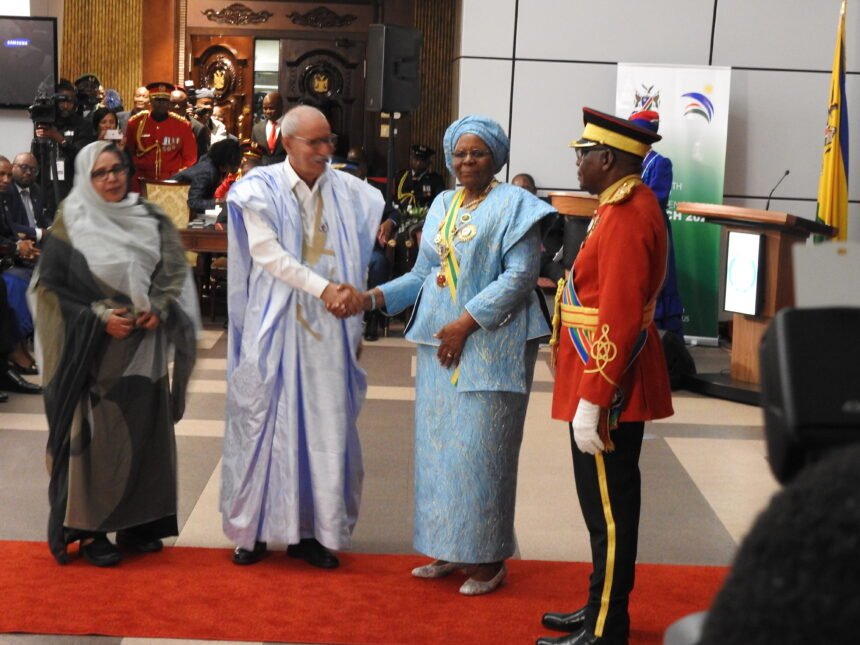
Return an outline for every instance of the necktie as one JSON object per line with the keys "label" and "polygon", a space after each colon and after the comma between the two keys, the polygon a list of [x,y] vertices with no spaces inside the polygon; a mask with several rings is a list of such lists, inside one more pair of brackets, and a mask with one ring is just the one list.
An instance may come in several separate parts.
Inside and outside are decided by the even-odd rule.
{"label": "necktie", "polygon": [[34,215],[33,210],[33,206],[29,192],[29,188],[23,188],[20,192],[21,198],[24,204],[27,215],[29,226],[35,228],[36,224]]}
{"label": "necktie", "polygon": [[268,139],[268,145],[270,153],[274,153],[276,145],[277,139],[277,132],[278,126],[274,123],[270,121],[267,126],[270,128]]}

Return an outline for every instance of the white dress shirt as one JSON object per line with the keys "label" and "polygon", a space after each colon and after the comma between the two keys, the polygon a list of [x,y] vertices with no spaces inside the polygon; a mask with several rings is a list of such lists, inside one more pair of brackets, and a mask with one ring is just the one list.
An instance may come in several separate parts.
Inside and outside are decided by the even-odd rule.
{"label": "white dress shirt", "polygon": [[[254,262],[276,278],[295,288],[300,289],[316,297],[320,297],[330,281],[318,274],[305,265],[282,247],[274,230],[256,213],[246,208],[244,212],[244,222],[248,236],[250,253]],[[322,187],[327,182],[327,172],[320,177],[311,188],[300,178],[287,159],[283,165],[288,186],[296,195],[301,212],[305,244],[311,246],[316,232],[314,224]],[[327,204],[323,203],[323,218],[329,208]]]}

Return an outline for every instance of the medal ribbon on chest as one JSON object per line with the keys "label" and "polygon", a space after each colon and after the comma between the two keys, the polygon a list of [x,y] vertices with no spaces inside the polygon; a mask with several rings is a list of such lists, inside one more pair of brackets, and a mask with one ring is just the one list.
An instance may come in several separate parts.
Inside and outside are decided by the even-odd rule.
{"label": "medal ribbon on chest", "polygon": [[439,233],[434,241],[440,257],[440,271],[437,277],[437,285],[441,287],[447,286],[453,300],[456,301],[457,283],[459,272],[459,266],[454,249],[454,239],[457,233],[456,220],[464,198],[465,191],[461,190],[455,195],[442,223]]}

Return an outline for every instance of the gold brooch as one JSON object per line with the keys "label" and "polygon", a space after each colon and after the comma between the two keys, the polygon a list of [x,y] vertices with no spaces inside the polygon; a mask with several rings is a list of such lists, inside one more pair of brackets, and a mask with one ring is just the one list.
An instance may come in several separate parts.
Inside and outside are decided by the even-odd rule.
{"label": "gold brooch", "polygon": [[475,225],[471,224],[460,229],[457,235],[458,239],[462,242],[468,241],[475,237],[477,233],[477,229]]}

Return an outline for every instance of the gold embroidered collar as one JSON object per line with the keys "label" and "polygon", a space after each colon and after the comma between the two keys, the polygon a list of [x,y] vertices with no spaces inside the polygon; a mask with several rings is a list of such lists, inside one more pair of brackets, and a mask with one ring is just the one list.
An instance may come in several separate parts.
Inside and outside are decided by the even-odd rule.
{"label": "gold embroidered collar", "polygon": [[601,192],[598,197],[600,207],[605,204],[613,204],[622,202],[628,198],[636,186],[643,183],[639,175],[631,174],[620,179]]}

